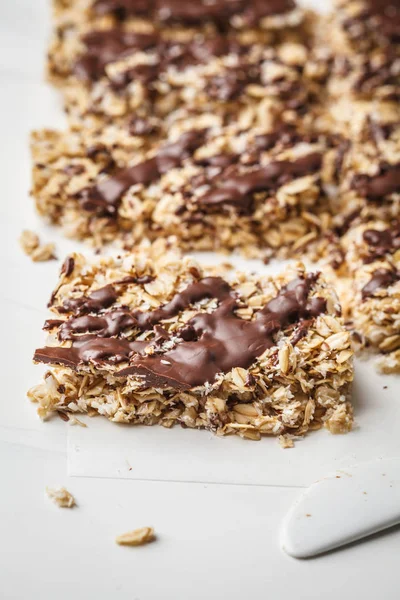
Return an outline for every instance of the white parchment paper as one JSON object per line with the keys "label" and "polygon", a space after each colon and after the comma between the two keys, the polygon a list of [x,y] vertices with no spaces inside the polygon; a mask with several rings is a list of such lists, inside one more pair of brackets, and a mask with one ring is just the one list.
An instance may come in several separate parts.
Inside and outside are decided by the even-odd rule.
{"label": "white parchment paper", "polygon": [[356,424],[354,431],[346,435],[334,436],[325,430],[311,433],[302,440],[296,442],[295,448],[283,450],[275,438],[265,438],[259,442],[247,441],[237,437],[219,438],[208,432],[176,427],[170,430],[156,426],[150,427],[113,424],[101,417],[85,419],[88,428],[68,427],[68,469],[70,475],[77,476],[237,484],[290,486],[307,486],[330,471],[375,458],[400,455],[400,444],[398,434],[398,424],[400,420],[400,399],[396,393],[396,382],[394,377],[382,376],[375,372],[371,360],[356,362],[356,380],[354,388],[354,401]]}

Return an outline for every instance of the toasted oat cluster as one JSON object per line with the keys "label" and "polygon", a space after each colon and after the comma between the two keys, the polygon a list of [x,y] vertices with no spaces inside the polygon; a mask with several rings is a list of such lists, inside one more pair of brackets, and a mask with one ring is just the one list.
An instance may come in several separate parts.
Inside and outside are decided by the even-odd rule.
{"label": "toasted oat cluster", "polygon": [[79,254],[68,256],[50,303],[52,317],[43,326],[49,333],[48,345],[35,351],[34,361],[51,365],[42,383],[29,391],[29,398],[39,404],[39,414],[44,418],[54,412],[100,414],[116,422],[170,426],[178,423],[185,427],[209,429],[218,435],[237,434],[248,439],[260,439],[262,434],[279,435],[284,440],[324,426],[333,433],[343,433],[352,428],[352,411],[349,398],[353,373],[350,334],[344,329],[340,306],[335,293],[318,272],[310,273],[299,263],[275,277],[203,268],[192,259],[159,242],[116,258],[102,258],[90,264]]}

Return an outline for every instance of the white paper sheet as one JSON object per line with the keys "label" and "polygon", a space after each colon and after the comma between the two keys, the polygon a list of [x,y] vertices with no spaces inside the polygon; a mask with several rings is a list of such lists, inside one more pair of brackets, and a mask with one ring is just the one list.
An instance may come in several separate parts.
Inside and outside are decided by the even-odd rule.
{"label": "white paper sheet", "polygon": [[355,408],[356,428],[348,435],[335,436],[324,430],[311,433],[302,440],[297,442],[295,448],[283,450],[274,438],[265,438],[259,442],[246,441],[236,437],[217,438],[208,432],[177,428],[169,430],[156,426],[152,427],[116,425],[100,417],[86,420],[88,428],[68,427],[68,470],[70,475],[77,476],[237,484],[295,486],[306,486],[331,471],[375,458],[400,455],[400,445],[398,435],[398,425],[400,414],[399,384],[395,377],[381,376],[374,372],[371,360],[357,361],[353,403]]}

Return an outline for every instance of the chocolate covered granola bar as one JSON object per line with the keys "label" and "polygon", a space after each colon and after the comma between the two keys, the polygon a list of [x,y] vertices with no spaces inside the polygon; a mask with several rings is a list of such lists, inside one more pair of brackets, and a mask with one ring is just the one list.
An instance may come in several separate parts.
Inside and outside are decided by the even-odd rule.
{"label": "chocolate covered granola bar", "polygon": [[329,23],[330,33],[329,39],[334,53],[332,85],[329,92],[338,98],[347,93],[357,99],[390,101],[398,103],[400,96],[400,52],[399,48],[400,32],[400,7],[397,1],[391,0],[337,0]]}
{"label": "chocolate covered granola bar", "polygon": [[33,137],[34,173],[34,194],[39,212],[61,225],[70,236],[94,240],[98,244],[118,237],[128,246],[144,236],[151,238],[174,235],[183,247],[199,249],[241,248],[251,254],[262,251],[271,255],[304,248],[330,225],[328,201],[322,183],[326,138],[301,127],[280,123],[268,128],[255,128],[245,132],[220,126],[218,117],[210,115],[185,124],[190,129],[172,128],[169,140],[139,159],[140,153],[126,150],[105,142],[98,152],[88,151],[85,136],[76,132],[68,135],[51,132],[38,133]]}
{"label": "chocolate covered granola bar", "polygon": [[372,221],[351,229],[342,240],[346,253],[346,258],[351,280],[347,296],[343,296],[344,307],[351,320],[351,325],[355,332],[356,341],[382,355],[377,365],[385,373],[400,372],[400,223],[396,221],[387,222],[381,221]]}
{"label": "chocolate covered granola bar", "polygon": [[62,87],[67,111],[74,125],[94,126],[107,121],[139,119],[141,130],[153,127],[149,120],[158,120],[158,127],[167,130],[164,119],[175,120],[194,113],[218,113],[226,120],[242,120],[249,110],[265,112],[267,103],[272,103],[290,115],[309,111],[322,93],[321,84],[327,79],[329,62],[325,52],[315,50],[310,43],[315,16],[308,15],[303,24],[304,12],[291,1],[268,2],[252,0],[251,2],[234,1],[210,3],[200,2],[193,6],[177,1],[130,3],[106,2],[102,3],[76,2],[67,7],[62,3],[56,3],[55,35],[48,56],[48,69],[51,80]]}
{"label": "chocolate covered granola bar", "polygon": [[365,117],[358,132],[354,132],[343,158],[341,169],[339,186],[340,192],[335,210],[338,214],[335,218],[339,227],[345,230],[351,225],[377,219],[387,221],[400,218],[400,114],[388,113],[389,118],[385,120],[385,112],[376,114],[372,113]]}
{"label": "chocolate covered granola bar", "polygon": [[29,391],[29,398],[39,404],[39,413],[43,418],[54,412],[101,414],[116,422],[171,426],[176,423],[193,428],[206,428],[220,435],[235,433],[250,439],[259,439],[262,434],[299,435],[323,425],[335,434],[351,429],[352,413],[349,396],[353,372],[349,333],[344,329],[337,297],[319,273],[307,273],[301,263],[274,277],[203,268],[188,256],[184,257],[159,242],[149,248],[142,248],[118,258],[104,258],[89,264],[82,255],[71,255],[65,261],[58,284],[50,301],[52,316],[44,326],[50,335],[47,346],[35,351],[34,361],[51,365],[42,383]]}

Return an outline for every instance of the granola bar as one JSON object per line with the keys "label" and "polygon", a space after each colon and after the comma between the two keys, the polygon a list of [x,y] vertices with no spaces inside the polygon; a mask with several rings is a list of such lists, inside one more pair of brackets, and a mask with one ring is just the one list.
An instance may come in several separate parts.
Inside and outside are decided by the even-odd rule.
{"label": "granola bar", "polygon": [[348,267],[352,280],[347,299],[341,297],[356,334],[356,339],[364,346],[369,347],[382,355],[378,365],[383,372],[400,372],[400,222],[374,221],[351,229],[343,239]]}
{"label": "granola bar", "polygon": [[63,88],[67,112],[75,125],[99,124],[105,120],[128,119],[132,116],[140,121],[140,128],[152,127],[146,124],[149,118],[157,119],[159,128],[165,128],[164,118],[181,118],[180,108],[187,113],[219,113],[227,119],[234,119],[251,106],[263,112],[266,102],[273,102],[290,112],[303,112],[314,103],[328,74],[327,53],[310,50],[308,42],[315,17],[309,16],[305,25],[298,31],[304,13],[291,2],[253,2],[196,3],[196,9],[181,2],[143,3],[96,2],[90,7],[88,3],[75,3],[67,10],[56,9],[56,32],[49,54],[48,70],[51,80]]}
{"label": "granola bar", "polygon": [[400,8],[396,0],[335,0],[334,22],[338,30],[334,32],[338,37],[338,49],[356,53],[367,53],[377,48],[387,49],[391,45],[395,46],[399,42],[400,20]]}
{"label": "granola bar", "polygon": [[142,247],[131,253],[117,258],[104,258],[89,264],[82,255],[74,254],[66,259],[50,303],[53,316],[43,327],[51,334],[46,346],[35,351],[34,360],[51,366],[42,383],[29,391],[29,398],[39,404],[39,414],[44,418],[55,411],[104,415],[112,421],[170,427],[176,423],[193,428],[205,428],[219,435],[236,434],[249,439],[259,439],[262,434],[282,435],[299,434],[324,426],[334,433],[347,432],[352,426],[352,412],[349,396],[353,371],[349,332],[344,329],[336,294],[319,273],[307,273],[300,263],[275,277],[203,268],[191,258],[159,242],[148,248]]}
{"label": "granola bar", "polygon": [[387,110],[384,103],[393,103],[398,108],[400,93],[400,47],[398,43],[400,36],[400,8],[397,2],[390,0],[336,0],[335,9],[329,20],[329,39],[333,54],[332,70],[329,87],[329,93],[336,101],[344,96],[356,101],[372,102],[368,108],[370,113],[380,112],[380,104],[383,103],[383,111]]}
{"label": "granola bar", "polygon": [[[304,129],[283,123],[272,125],[272,129],[258,128],[243,132],[219,126],[218,117],[209,115],[184,124],[190,129],[172,128],[169,141],[147,154],[144,160],[139,160],[137,153],[132,153],[128,161],[121,151],[113,162],[106,151],[89,156],[85,144],[86,136],[75,133],[71,136],[45,132],[36,134],[33,139],[34,171],[33,191],[39,212],[62,226],[68,235],[79,238],[89,238],[99,243],[118,237],[128,246],[145,236],[152,238],[175,235],[183,247],[201,249],[240,248],[251,254],[262,249],[270,254],[303,248],[329,225],[328,203],[322,184],[324,138]],[[118,149],[110,147],[109,151],[112,158]]]}
{"label": "granola bar", "polygon": [[387,121],[384,113],[376,114],[369,114],[363,121],[359,132],[352,137],[343,157],[339,181],[340,193],[335,207],[337,227],[344,231],[351,225],[377,219],[387,221],[399,218],[400,214],[400,113],[396,110]]}

